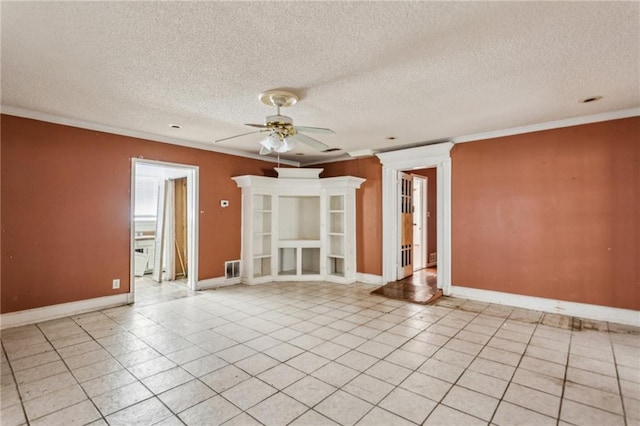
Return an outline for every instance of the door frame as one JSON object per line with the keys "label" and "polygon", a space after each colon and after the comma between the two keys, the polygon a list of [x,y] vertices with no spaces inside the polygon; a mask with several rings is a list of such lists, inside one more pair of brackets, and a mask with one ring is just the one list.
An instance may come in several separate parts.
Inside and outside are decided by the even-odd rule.
{"label": "door frame", "polygon": [[198,242],[199,216],[198,212],[199,176],[199,167],[192,165],[136,158],[132,158],[131,167],[131,197],[130,220],[130,300],[135,301],[135,278],[134,274],[135,264],[135,231],[134,227],[135,219],[135,193],[136,165],[142,164],[175,169],[182,169],[186,172],[187,182],[187,222],[188,226],[187,235],[187,251],[189,255],[187,262],[187,269],[189,272],[187,279],[187,285],[190,290],[197,290],[198,276]]}
{"label": "door frame", "polygon": [[400,236],[398,231],[399,215],[397,206],[399,173],[424,168],[436,168],[437,178],[437,241],[438,263],[437,288],[442,289],[444,295],[450,295],[451,291],[451,164],[450,151],[454,145],[452,141],[384,153],[376,154],[382,164],[382,192],[383,200],[382,204],[383,228],[382,233],[383,263],[382,280],[384,284],[397,280],[397,264]]}

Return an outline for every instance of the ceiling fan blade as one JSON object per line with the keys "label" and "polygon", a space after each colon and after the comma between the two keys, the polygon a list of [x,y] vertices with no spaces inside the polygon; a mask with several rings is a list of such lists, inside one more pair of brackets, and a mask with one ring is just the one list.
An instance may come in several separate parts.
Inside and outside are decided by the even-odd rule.
{"label": "ceiling fan blade", "polygon": [[300,133],[298,133],[289,137],[295,141],[305,144],[319,151],[324,151],[329,148],[329,146],[315,139]]}
{"label": "ceiling fan blade", "polygon": [[216,143],[244,136],[251,134],[259,133],[268,131],[268,129],[263,130],[255,131],[254,131],[237,135],[220,139],[214,141],[214,143]]}
{"label": "ceiling fan blade", "polygon": [[248,126],[267,129],[270,127],[264,124],[257,124],[245,123],[246,126]]}
{"label": "ceiling fan blade", "polygon": [[332,134],[336,134],[333,130],[326,128],[313,127],[305,126],[294,126],[295,130],[299,132],[306,133],[315,133]]}

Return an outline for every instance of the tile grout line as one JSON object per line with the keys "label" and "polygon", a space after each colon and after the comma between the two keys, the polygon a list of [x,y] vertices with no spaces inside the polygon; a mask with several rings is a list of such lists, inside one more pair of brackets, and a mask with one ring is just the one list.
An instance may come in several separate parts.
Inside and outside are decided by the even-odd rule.
{"label": "tile grout line", "polygon": [[[336,388],[336,390],[332,392],[319,401],[309,408],[315,412],[318,412],[314,408],[335,394],[339,391],[342,391],[353,397],[358,399],[373,406],[368,410],[360,417],[358,418],[356,422],[361,420],[375,408],[377,407],[386,411],[388,411],[381,407],[379,407],[379,403],[381,401],[394,391],[399,385],[394,385],[390,384],[395,387],[392,389],[380,399],[378,403],[374,404],[361,398],[361,397],[352,394],[342,389],[345,386],[350,383],[357,378],[365,374],[366,369],[365,371],[359,371],[357,375],[342,386]],[[380,312],[380,315],[372,318],[368,321],[362,324],[353,323],[355,327],[348,331],[343,331],[342,334],[347,334],[347,333],[351,334],[350,331],[362,326],[366,326],[366,324],[374,320],[376,320],[383,315],[388,314],[396,310],[404,307],[405,306],[400,306],[388,312]],[[356,347],[352,348],[338,344],[339,343],[333,343],[342,346],[350,350],[344,354],[353,351],[357,351],[357,348],[363,345],[368,342],[373,340],[374,337],[367,339]],[[371,308],[378,305],[383,303],[377,303],[371,306],[362,308],[356,312],[350,313],[355,316],[357,313]],[[317,354],[305,349],[305,352],[309,352],[316,355],[328,360],[330,362],[335,362],[341,365],[345,366],[338,362],[337,359],[332,360]],[[312,372],[305,375],[310,376],[320,381],[333,387],[335,387],[331,384],[324,381],[312,375]],[[395,327],[395,325],[386,330],[381,330],[375,329],[380,332],[374,336],[376,337],[386,332],[391,328]],[[293,423],[293,422],[304,415],[304,414],[310,410],[307,410],[295,419],[288,424]],[[377,358],[376,356],[377,360],[371,367],[379,362],[384,360],[384,358]],[[342,320],[343,319],[335,319],[337,320],[324,326],[329,328],[331,323]],[[290,386],[298,382],[304,378],[304,377],[289,385]],[[391,414],[397,415],[402,418],[405,418],[395,413]],[[323,413],[318,413],[325,417],[327,417]],[[349,365],[344,367],[352,369]],[[362,336],[353,335],[360,338]],[[399,349],[401,346],[394,349],[396,350]],[[318,369],[314,370],[316,371],[323,367],[319,367]],[[302,335],[307,335],[310,333],[306,333]],[[375,378],[375,377],[367,375],[367,376]],[[350,321],[345,319],[345,321],[352,322]],[[416,312],[412,317],[418,313]],[[328,343],[331,340],[327,340]],[[340,308],[335,308],[340,310]],[[337,331],[342,331],[341,329]],[[400,323],[395,324],[399,325]],[[412,340],[413,338],[408,339]],[[411,421],[408,418],[407,420]],[[402,346],[406,343],[406,341]],[[414,372],[418,370],[416,369]],[[303,403],[303,405],[307,405]],[[346,312],[348,311],[343,311]],[[394,334],[396,333],[391,333]],[[318,346],[320,345],[315,345]],[[396,365],[398,364],[393,364]],[[302,401],[297,401],[300,402]]]}
{"label": "tile grout line", "polygon": [[[530,344],[540,323],[544,317],[544,314],[542,314],[536,323],[534,328],[527,342],[523,353],[521,354],[518,362],[514,369],[514,370],[502,395],[499,400],[495,410],[490,419],[488,423],[492,423],[494,419],[500,405],[504,400],[504,398],[512,382],[513,378],[518,370],[525,356],[526,351]],[[529,410],[537,413],[537,411],[530,409],[526,407],[521,407]],[[512,404],[520,407],[520,405],[513,403]],[[505,402],[512,403],[508,401],[507,401]],[[565,372],[566,375],[566,369]]]}
{"label": "tile grout line", "polygon": [[[105,417],[95,404],[93,400],[89,396],[67,363],[63,356],[59,353],[58,349],[54,346],[44,330],[42,330],[41,325],[42,323],[34,324],[42,334],[46,341],[50,344],[53,349],[59,357],[61,362],[63,363],[67,370],[72,376],[76,383],[76,384],[82,391],[94,407],[102,420],[106,421]],[[71,317],[69,317],[72,321],[90,337],[95,341],[92,335],[88,332],[79,324]],[[79,403],[77,403],[46,414],[41,418],[59,411],[63,410]]]}
{"label": "tile grout line", "polygon": [[[563,406],[565,390],[566,390],[567,378],[570,361],[571,355],[571,350],[574,333],[573,326],[570,330],[571,332],[569,335],[569,344],[567,350],[567,357],[565,365],[565,370],[563,380],[563,384],[559,404],[557,415],[556,425],[560,424]],[[572,322],[574,320],[572,316]]]}
{"label": "tile grout line", "polygon": [[[439,404],[442,404],[447,407],[451,409],[455,410],[479,419],[485,422],[485,420],[478,417],[469,413],[465,412],[453,407],[451,407],[443,403],[444,400],[455,386],[461,386],[457,384],[459,381],[466,372],[469,371],[469,367],[478,357],[478,356],[483,349],[487,347],[490,341],[496,334],[505,323],[509,317],[508,316],[504,318],[503,317],[499,327],[492,333],[487,341],[473,358],[469,364],[464,368],[462,373],[458,377],[449,389],[443,396],[439,401],[435,401]],[[447,343],[455,338],[464,328],[464,327],[457,332],[448,339],[440,348],[436,353],[443,348]],[[469,324],[474,319],[478,318],[490,305],[488,305],[481,311],[476,313],[472,320],[469,320],[465,326]],[[469,389],[461,385],[462,388],[485,395],[484,393],[476,391],[472,389]],[[425,421],[426,421],[432,413],[431,412]],[[487,424],[491,423],[487,420]],[[462,305],[455,307],[458,308]],[[451,312],[455,312],[455,308],[454,310]],[[497,410],[498,404],[495,410]],[[500,318],[499,316],[495,318]],[[447,316],[451,313],[450,312]],[[449,349],[452,350],[454,349]]]}
{"label": "tile grout line", "polygon": [[607,322],[607,335],[611,349],[616,375],[616,381],[618,386],[618,390],[622,409],[622,413],[623,419],[625,426],[629,425],[628,424],[626,412],[625,401],[622,390],[622,387],[620,383],[619,367],[617,362],[615,348],[611,339],[611,333],[609,330],[609,325]]}
{"label": "tile grout line", "polygon": [[15,376],[15,373],[4,344],[4,342],[0,342],[1,347],[10,369],[12,377],[14,382],[14,386],[18,395],[20,407],[24,416],[27,425],[30,425],[31,423],[27,415],[23,400],[22,393],[19,388],[17,380]]}
{"label": "tile grout line", "polygon": [[[121,408],[108,415],[110,416],[124,410],[132,406],[149,400],[155,398],[176,417],[181,421],[182,421],[161,399],[157,397],[158,395],[146,386],[139,378],[129,371],[129,369],[122,364],[106,347],[79,323],[72,317],[70,317],[82,330],[90,336],[92,340],[108,353],[111,358],[121,366],[123,370],[130,374],[135,378],[137,383],[138,383],[151,393],[151,396]],[[82,385],[77,379],[62,357],[61,358],[65,365],[83,391],[101,416],[104,421],[108,423],[106,419],[107,415],[104,415],[100,409],[96,405],[92,398],[87,394]],[[117,387],[101,394],[94,397],[96,397],[124,387],[129,385],[132,383]],[[119,323],[101,311],[96,311],[108,317],[112,321],[120,326]],[[127,333],[132,335],[139,339],[140,337],[136,336],[127,329],[125,329]],[[95,378],[103,377],[112,373],[108,373]],[[157,324],[157,322],[147,317],[146,318]],[[160,356],[165,357],[164,355],[160,354]],[[164,418],[159,421],[165,420]],[[110,337],[109,335],[104,337]],[[158,351],[154,348],[156,352]]]}

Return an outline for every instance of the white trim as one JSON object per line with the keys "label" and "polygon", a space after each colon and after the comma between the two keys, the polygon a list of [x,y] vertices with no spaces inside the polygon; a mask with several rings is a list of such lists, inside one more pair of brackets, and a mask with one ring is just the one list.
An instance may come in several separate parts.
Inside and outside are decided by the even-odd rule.
{"label": "white trim", "polygon": [[203,280],[197,281],[197,290],[204,290],[233,285],[241,283],[241,278],[239,277],[228,279],[223,276],[221,277],[211,278]]}
{"label": "white trim", "polygon": [[383,285],[383,277],[379,275],[376,275],[364,273],[357,273],[356,276],[356,281],[360,283],[370,284],[377,285]]}
{"label": "white trim", "polygon": [[535,124],[505,129],[475,134],[454,137],[449,140],[455,143],[464,143],[513,135],[560,128],[587,124],[632,117],[640,115],[640,107],[621,110],[571,118]]}
{"label": "white trim", "polygon": [[[267,162],[278,163],[298,167],[349,160],[343,156],[333,159],[316,161],[303,164],[299,162],[285,159],[279,159],[271,157],[222,147],[200,142],[189,141],[182,139],[157,135],[150,133],[124,129],[76,119],[68,118],[11,106],[1,105],[0,108],[4,114],[47,122],[131,137],[144,139],[156,142],[165,143],[242,157],[261,160]],[[465,143],[487,139],[532,132],[626,118],[640,116],[640,107],[627,109],[559,120],[487,132],[453,137],[448,140],[454,143]],[[348,157],[364,157],[376,154],[375,150],[368,149],[347,152]]]}
{"label": "white trim", "polygon": [[423,168],[436,167],[438,161],[451,158],[449,154],[454,144],[451,142],[444,142],[442,143],[434,144],[394,151],[380,153],[376,154],[383,166],[401,171],[409,171],[413,169],[419,169]]}
{"label": "white trim", "polygon": [[433,167],[437,167],[437,251],[439,255],[437,282],[437,287],[443,290],[443,294],[449,295],[451,286],[451,164],[450,151],[454,144],[450,142],[443,143],[377,154],[383,166],[382,171],[382,190],[383,198],[382,202],[383,224],[383,283],[397,281],[396,268],[398,256],[398,228],[399,216],[397,202],[399,173],[405,171]]}
{"label": "white trim", "polygon": [[261,160],[267,162],[284,164],[296,167],[300,167],[302,163],[295,161],[276,158],[222,147],[202,142],[195,142],[177,138],[163,136],[139,131],[129,130],[71,118],[62,117],[50,114],[28,110],[16,107],[2,105],[2,113],[9,115],[52,123],[124,136],[148,140],[163,143],[182,146],[241,157]]}
{"label": "white trim", "polygon": [[87,312],[95,311],[123,305],[130,304],[129,293],[122,293],[116,295],[94,298],[78,301],[59,304],[36,308],[2,314],[0,317],[0,329],[4,329],[42,322],[66,317],[76,315]]}
{"label": "white trim", "polygon": [[360,150],[350,151],[347,153],[350,157],[354,158],[363,157],[370,157],[375,155],[377,153],[372,149],[362,149]]}
{"label": "white trim", "polygon": [[451,291],[451,296],[479,301],[528,309],[589,319],[629,325],[640,327],[640,311],[589,304],[573,302],[515,294],[457,286],[452,286]]}

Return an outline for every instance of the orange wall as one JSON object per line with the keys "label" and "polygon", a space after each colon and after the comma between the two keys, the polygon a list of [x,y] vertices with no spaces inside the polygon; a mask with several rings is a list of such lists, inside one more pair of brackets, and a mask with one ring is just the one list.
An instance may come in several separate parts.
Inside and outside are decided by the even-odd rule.
{"label": "orange wall", "polygon": [[[640,220],[640,118],[632,118],[456,145],[452,152],[452,276],[454,285],[640,310]],[[240,258],[241,192],[229,177],[246,174],[273,175],[272,163],[2,115],[1,120],[1,313],[121,293],[129,292],[131,157],[138,157],[200,166],[199,279],[223,276],[223,262]],[[382,275],[382,167],[376,157],[324,164],[323,177],[351,175],[367,179],[357,193],[357,272]],[[111,290],[111,279],[121,278],[121,290]],[[230,208],[219,208],[219,199],[230,199]]]}
{"label": "orange wall", "polygon": [[382,168],[378,158],[373,158],[356,159],[319,165],[325,170],[320,177],[332,177],[348,175],[367,179],[356,192],[356,230],[357,272],[382,276]]}
{"label": "orange wall", "polygon": [[[199,166],[199,280],[224,275],[224,261],[240,259],[241,207],[241,192],[230,177],[247,174],[263,175],[274,167],[271,163],[161,143],[2,115],[1,120],[1,196],[2,200],[1,309],[3,313],[121,293],[129,292],[130,261],[131,157],[137,157]],[[112,278],[121,278],[121,289],[111,290]],[[224,209],[219,206],[219,199],[230,199],[230,207]]]}
{"label": "orange wall", "polygon": [[452,280],[453,285],[623,308],[640,310],[640,117],[631,118],[525,134],[456,145],[452,151]]}

